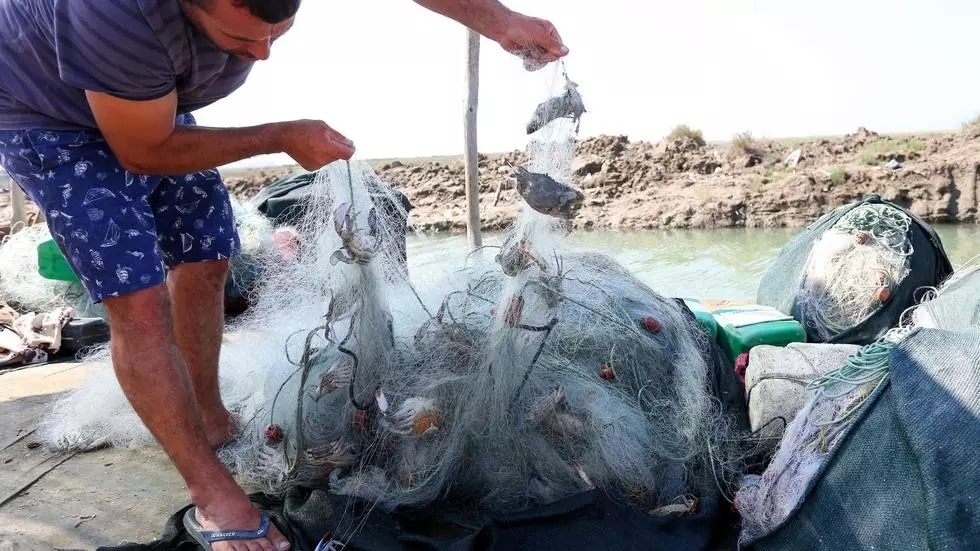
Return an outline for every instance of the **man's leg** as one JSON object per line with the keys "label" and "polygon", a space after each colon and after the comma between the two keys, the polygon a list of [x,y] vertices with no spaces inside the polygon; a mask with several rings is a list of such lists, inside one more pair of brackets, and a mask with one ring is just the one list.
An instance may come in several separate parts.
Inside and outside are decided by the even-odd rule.
{"label": "man's leg", "polygon": [[[160,181],[123,174],[103,140],[85,133],[46,133],[42,140],[36,132],[0,133],[0,163],[47,215],[49,229],[93,300],[105,303],[112,329],[111,345],[115,372],[127,398],[138,415],[166,452],[188,486],[191,499],[199,509],[198,519],[210,530],[255,530],[259,524],[259,514],[224,466],[217,460],[204,432],[192,384],[174,335],[169,296],[164,282],[163,265],[154,228],[154,217],[146,196]],[[288,548],[280,532],[271,526],[267,539],[216,543],[213,548],[219,551]]]}
{"label": "man's leg", "polygon": [[[200,521],[209,529],[254,529],[260,522],[259,514],[213,452],[203,429],[192,383],[174,336],[167,290],[162,285],[104,301],[113,331],[111,344],[115,373],[124,392],[145,425],[160,443],[187,484],[191,499],[198,508]],[[278,549],[272,543],[281,544],[286,541],[273,525],[268,540],[215,544],[213,549]]]}
{"label": "man's leg", "polygon": [[219,359],[224,323],[224,289],[229,266],[229,258],[238,252],[240,246],[229,196],[218,172],[209,170],[173,178],[165,178],[150,197],[161,251],[170,270],[167,281],[170,294],[175,337],[188,368],[208,439],[213,447],[226,443],[235,435],[232,419],[222,402],[219,390]]}
{"label": "man's leg", "polygon": [[228,260],[217,260],[182,264],[172,269],[167,280],[171,303],[170,308],[173,320],[175,339],[188,369],[208,442],[213,447],[217,447],[229,441],[234,435],[235,428],[230,415],[222,402],[219,390],[218,368],[224,321],[224,288],[228,270]]}

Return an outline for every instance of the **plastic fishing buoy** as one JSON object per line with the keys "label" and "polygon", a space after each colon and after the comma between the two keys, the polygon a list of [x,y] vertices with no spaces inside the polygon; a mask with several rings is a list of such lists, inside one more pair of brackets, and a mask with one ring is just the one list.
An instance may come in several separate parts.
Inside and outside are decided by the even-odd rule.
{"label": "plastic fishing buoy", "polygon": [[887,302],[890,297],[890,287],[886,286],[880,288],[876,291],[875,298],[881,303]]}
{"label": "plastic fishing buoy", "polygon": [[740,380],[744,386],[747,368],[749,364],[749,352],[744,352],[736,357],[734,368],[736,373]]}
{"label": "plastic fishing buoy", "polygon": [[871,236],[866,232],[859,232],[856,237],[856,242],[861,245],[867,244]]}
{"label": "plastic fishing buoy", "polygon": [[600,377],[605,380],[610,381],[615,380],[616,376],[615,372],[612,366],[607,364],[602,366],[600,370]]}
{"label": "plastic fishing buoy", "polygon": [[270,424],[265,427],[264,431],[264,435],[267,441],[272,444],[277,444],[281,442],[283,438],[283,431],[280,425],[274,424]]}
{"label": "plastic fishing buoy", "polygon": [[656,334],[660,332],[663,327],[662,322],[655,318],[651,316],[646,316],[641,319],[641,323],[645,330],[652,333]]}

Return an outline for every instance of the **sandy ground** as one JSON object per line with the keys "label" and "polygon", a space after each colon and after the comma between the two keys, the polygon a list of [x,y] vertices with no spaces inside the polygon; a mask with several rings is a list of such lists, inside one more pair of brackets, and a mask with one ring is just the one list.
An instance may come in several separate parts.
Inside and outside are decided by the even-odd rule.
{"label": "sandy ground", "polygon": [[86,366],[75,363],[58,363],[12,372],[0,372],[0,418],[5,420],[0,429],[0,500],[6,500],[0,506],[0,551],[24,550],[87,549],[127,542],[149,542],[159,537],[167,518],[187,503],[184,483],[158,447],[133,450],[108,449],[78,454],[52,453],[34,444],[33,431],[40,416],[59,395],[79,385],[87,372]]}

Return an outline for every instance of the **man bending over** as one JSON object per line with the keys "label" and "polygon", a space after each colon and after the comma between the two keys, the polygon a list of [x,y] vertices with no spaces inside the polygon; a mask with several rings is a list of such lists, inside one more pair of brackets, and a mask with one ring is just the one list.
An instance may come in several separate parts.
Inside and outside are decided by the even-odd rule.
{"label": "man bending over", "polygon": [[[268,59],[273,42],[290,29],[301,0],[0,0],[0,164],[45,213],[51,234],[94,302],[104,302],[112,329],[111,347],[115,373],[131,404],[182,475],[196,508],[192,521],[205,531],[232,532],[217,536],[213,549],[289,549],[284,537],[258,513],[212,450],[232,437],[235,428],[218,392],[218,364],[223,322],[223,288],[230,258],[240,246],[226,189],[215,167],[258,155],[284,152],[309,171],[354,155],[354,144],[320,120],[298,120],[241,128],[196,127],[192,112],[229,95],[244,83],[256,61]],[[550,62],[568,53],[551,23],[510,11],[495,0],[416,0],[419,5],[462,23],[510,50]]]}

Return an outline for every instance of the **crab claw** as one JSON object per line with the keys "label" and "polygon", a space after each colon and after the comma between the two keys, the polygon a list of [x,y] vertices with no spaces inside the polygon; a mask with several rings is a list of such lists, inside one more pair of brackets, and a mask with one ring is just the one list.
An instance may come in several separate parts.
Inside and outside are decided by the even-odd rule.
{"label": "crab claw", "polygon": [[382,405],[384,395],[380,392],[379,407],[382,411],[381,426],[394,434],[424,436],[438,431],[442,423],[442,416],[434,401],[427,398],[407,398],[402,405],[396,409],[389,408],[386,399]]}
{"label": "crab claw", "polygon": [[316,400],[337,389],[350,384],[353,378],[353,365],[345,358],[340,360],[320,376],[319,383],[316,389]]}
{"label": "crab claw", "polygon": [[335,231],[341,236],[351,233],[353,225],[353,218],[351,212],[351,205],[346,202],[342,202],[337,208],[334,213],[334,223]]}
{"label": "crab claw", "polygon": [[332,254],[330,258],[330,262],[331,266],[335,266],[338,262],[342,262],[347,264],[351,264],[352,262],[341,250],[337,250]]}
{"label": "crab claw", "polygon": [[352,466],[356,464],[360,456],[358,450],[351,444],[341,439],[316,447],[312,447],[305,450],[306,459],[312,464],[334,468],[342,468]]}

